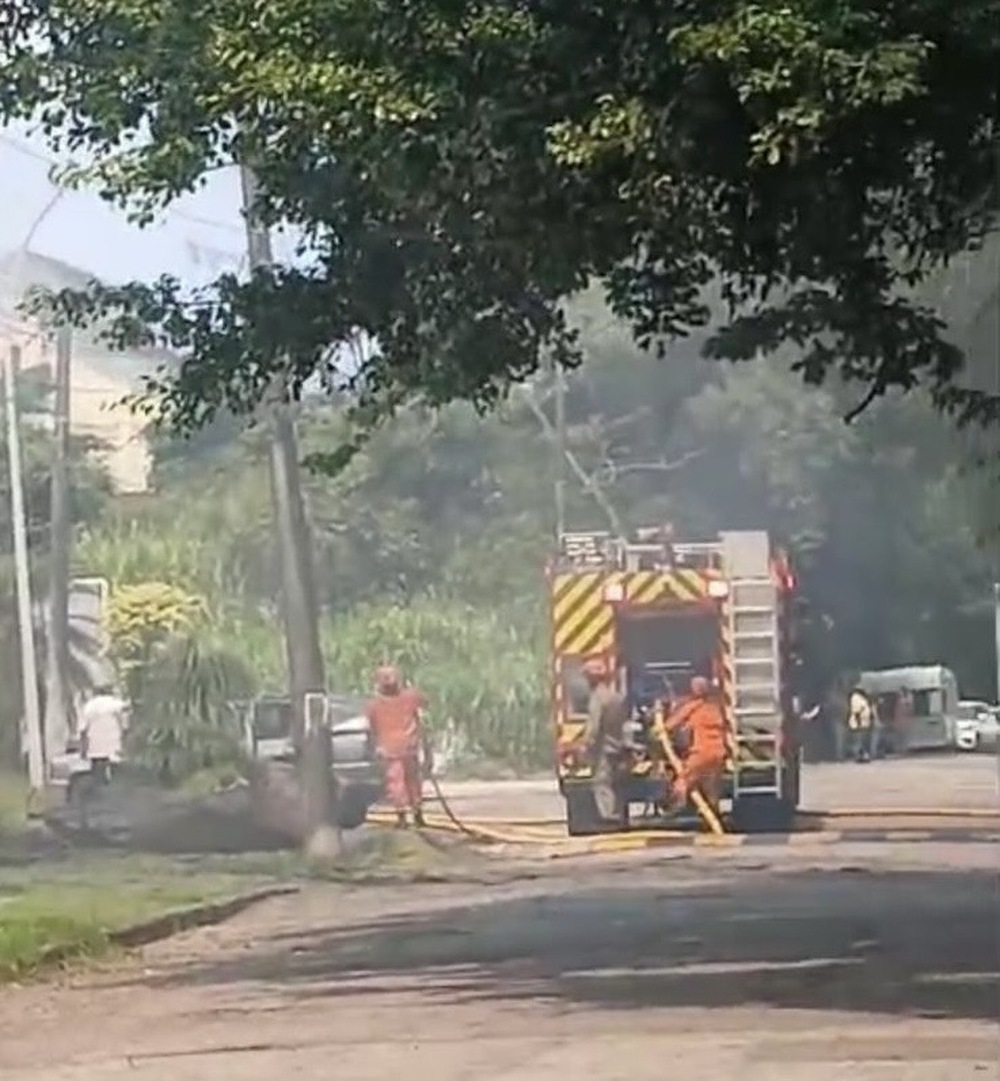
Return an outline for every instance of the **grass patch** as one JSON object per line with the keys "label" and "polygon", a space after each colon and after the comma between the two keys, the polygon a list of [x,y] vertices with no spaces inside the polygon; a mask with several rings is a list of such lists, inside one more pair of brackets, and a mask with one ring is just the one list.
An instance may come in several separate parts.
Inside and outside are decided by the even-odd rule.
{"label": "grass patch", "polygon": [[61,864],[6,870],[0,883],[0,982],[23,979],[45,965],[69,960],[99,957],[111,951],[115,932],[190,906],[220,900],[266,885],[262,875],[181,866],[175,862],[146,858],[104,856],[74,859]]}
{"label": "grass patch", "polygon": [[435,834],[376,827],[346,838],[345,850],[339,859],[331,863],[304,867],[305,874],[311,878],[359,885],[384,883],[483,882],[494,878],[498,871],[494,861],[472,848],[464,838]]}

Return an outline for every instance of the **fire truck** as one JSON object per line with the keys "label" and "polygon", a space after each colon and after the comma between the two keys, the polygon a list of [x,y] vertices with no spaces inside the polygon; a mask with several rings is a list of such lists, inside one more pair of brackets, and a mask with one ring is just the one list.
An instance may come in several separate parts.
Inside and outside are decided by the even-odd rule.
{"label": "fire truck", "polygon": [[[729,755],[720,816],[709,815],[720,827],[744,832],[769,832],[790,828],[799,803],[800,759],[790,659],[795,581],[786,556],[764,532],[727,532],[706,543],[676,544],[661,530],[640,530],[632,542],[603,533],[564,534],[548,570],[551,617],[551,674],[557,774],[571,836],[630,828],[632,807],[642,806],[645,827],[698,823],[698,811],[664,817],[662,809],[679,761],[654,720],[665,702],[682,698],[694,674],[709,678],[727,719]],[[589,692],[582,668],[589,658],[601,658],[614,673],[631,718],[619,789],[622,820],[609,824],[599,819],[591,787],[593,769],[586,740]]]}

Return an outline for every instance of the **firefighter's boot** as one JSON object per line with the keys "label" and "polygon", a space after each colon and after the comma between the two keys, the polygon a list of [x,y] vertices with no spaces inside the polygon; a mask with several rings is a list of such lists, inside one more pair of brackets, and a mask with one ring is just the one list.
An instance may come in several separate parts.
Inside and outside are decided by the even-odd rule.
{"label": "firefighter's boot", "polygon": [[426,824],[422,809],[418,809],[414,811],[413,816],[414,824],[416,828],[426,828]]}
{"label": "firefighter's boot", "polygon": [[396,817],[396,829],[408,829],[408,824],[407,817],[405,812],[397,812]]}

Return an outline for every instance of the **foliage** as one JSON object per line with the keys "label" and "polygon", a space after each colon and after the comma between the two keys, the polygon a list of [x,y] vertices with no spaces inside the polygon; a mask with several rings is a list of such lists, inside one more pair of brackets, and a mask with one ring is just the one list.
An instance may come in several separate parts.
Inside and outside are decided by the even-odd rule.
{"label": "foliage", "polygon": [[[609,528],[607,503],[626,528],[671,520],[682,538],[705,539],[726,528],[766,528],[792,548],[806,597],[807,694],[819,694],[843,670],[918,660],[950,662],[968,694],[991,695],[990,618],[991,548],[982,541],[996,509],[984,476],[969,468],[983,448],[968,432],[957,436],[921,396],[887,397],[848,426],[840,419],[857,399],[857,390],[836,381],[804,394],[788,376],[788,358],[722,370],[697,359],[700,340],[678,343],[664,363],[635,350],[625,329],[592,303],[576,315],[588,353],[587,364],[566,381],[567,446],[601,494],[600,500],[567,468],[567,518],[570,528]],[[431,694],[434,728],[458,727],[475,754],[499,757],[520,768],[548,764],[543,565],[550,549],[554,457],[551,443],[529,400],[553,416],[552,381],[540,377],[485,420],[463,404],[433,414],[409,407],[338,475],[307,478],[328,671],[336,688],[367,693],[373,666],[391,656]],[[207,598],[216,635],[268,690],[285,686],[274,577],[259,572],[273,544],[266,509],[265,465],[252,442],[170,450],[174,462],[155,499],[124,526],[117,519],[92,532],[80,554],[102,559],[90,568],[102,574],[119,565],[173,580]],[[327,443],[340,420],[325,406],[310,406],[299,419],[304,451]]]}
{"label": "foliage", "polygon": [[388,660],[398,665],[405,675],[417,682],[429,699],[429,723],[436,732],[454,731],[460,733],[466,752],[473,757],[500,761],[521,768],[545,765],[550,754],[547,709],[548,690],[544,678],[544,632],[536,611],[529,622],[509,622],[510,614],[470,602],[461,603],[430,595],[404,606],[363,607],[333,622],[329,629],[328,650],[334,685],[369,693],[375,665]]}
{"label": "foliage", "polygon": [[251,698],[256,688],[255,678],[242,659],[216,642],[204,642],[190,632],[170,638],[144,665],[135,722],[129,733],[129,758],[167,782],[177,782],[205,770],[231,765],[241,760],[241,722],[231,708],[232,702]]}
{"label": "foliage", "polygon": [[246,664],[220,642],[211,624],[206,600],[173,585],[153,581],[121,587],[110,596],[107,613],[109,652],[123,679],[135,717],[129,732],[130,759],[167,781],[177,781],[207,768],[235,761],[239,755],[241,732],[229,704],[252,694],[256,683]]}
{"label": "foliage", "polygon": [[205,601],[201,598],[190,594],[174,585],[160,582],[144,582],[117,590],[110,598],[106,613],[107,628],[112,656],[127,665],[145,661],[156,649],[176,636],[190,632],[197,621],[206,615]]}
{"label": "foliage", "polygon": [[[117,341],[165,343],[186,356],[180,372],[153,382],[159,416],[183,428],[199,427],[225,407],[245,412],[259,403],[279,373],[294,395],[317,372],[329,387],[349,382],[364,423],[414,394],[436,404],[460,398],[487,405],[535,368],[543,348],[572,364],[580,356],[561,303],[594,280],[641,342],[658,345],[713,321],[710,354],[748,359],[792,340],[801,351],[793,365],[811,384],[834,372],[867,385],[871,396],[920,383],[961,419],[997,417],[999,399],[958,385],[962,356],[946,337],[937,313],[910,290],[978,241],[991,222],[1000,30],[994,0],[925,0],[915,3],[719,0],[715,3],[558,0],[537,4],[287,0],[277,3],[167,0],[152,6],[132,0],[24,0],[0,37],[0,113],[37,120],[55,147],[71,149],[85,164],[72,175],[150,220],[159,205],[198,186],[210,171],[238,160],[255,166],[258,209],[264,221],[285,223],[301,243],[298,260],[243,281],[226,274],[195,297],[173,279],[61,295],[55,305],[76,320],[110,317],[106,332]],[[361,336],[374,343],[349,380],[332,349],[356,344]]]}

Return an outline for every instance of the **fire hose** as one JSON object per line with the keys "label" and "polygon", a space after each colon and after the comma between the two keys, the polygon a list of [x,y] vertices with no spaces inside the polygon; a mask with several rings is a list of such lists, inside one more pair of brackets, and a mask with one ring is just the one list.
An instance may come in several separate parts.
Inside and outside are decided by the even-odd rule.
{"label": "fire hose", "polygon": [[[582,849],[593,851],[624,851],[634,847],[641,847],[647,840],[686,836],[685,832],[660,829],[637,829],[596,835],[577,839],[567,837],[564,832],[565,820],[561,817],[506,817],[463,819],[455,812],[443,791],[436,772],[431,764],[425,775],[442,814],[425,814],[425,824],[430,829],[460,834],[478,843],[532,846],[564,846],[577,840],[582,842]],[[840,808],[815,813],[816,818],[833,823],[868,818],[895,821],[910,819],[972,820],[996,816],[996,812],[958,808],[933,808],[915,809],[893,808]],[[708,821],[710,832],[705,841],[722,843],[732,836],[723,831],[718,819],[713,814],[714,822]],[[387,825],[395,821],[395,816],[387,812],[376,812],[369,815],[369,822]],[[679,763],[671,762],[675,769]]]}

